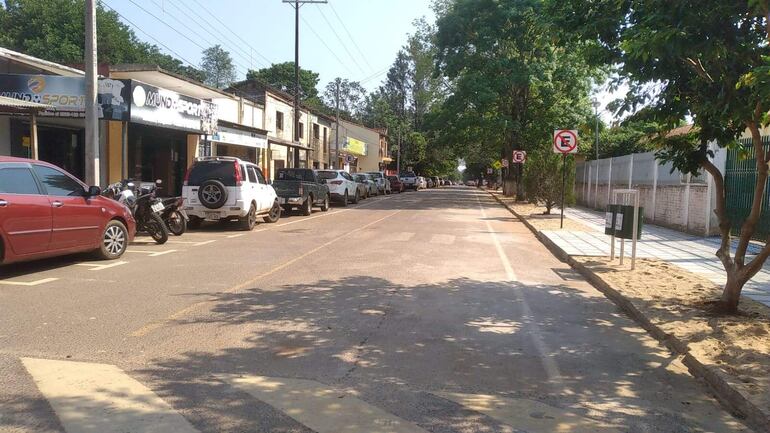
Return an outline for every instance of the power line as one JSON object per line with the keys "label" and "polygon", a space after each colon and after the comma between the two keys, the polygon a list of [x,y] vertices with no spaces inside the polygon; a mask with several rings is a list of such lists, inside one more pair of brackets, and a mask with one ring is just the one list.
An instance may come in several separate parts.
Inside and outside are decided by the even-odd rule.
{"label": "power line", "polygon": [[366,77],[358,82],[360,83],[358,84],[362,84],[378,77],[386,73],[390,70],[390,66],[387,67],[371,75]]}
{"label": "power line", "polygon": [[126,22],[132,27],[140,32],[144,34],[156,43],[167,50],[169,52],[173,54],[180,60],[186,63],[197,70],[198,66],[186,59],[178,53],[164,44],[154,37],[145,31],[122,15],[103,0],[99,0],[99,3],[112,11],[119,17]]}
{"label": "power line", "polygon": [[245,44],[259,56],[266,61],[268,66],[273,62],[263,55],[252,46],[239,35],[232,30],[231,26],[229,26],[224,23],[214,14],[197,0],[192,0],[200,7],[211,15],[215,20],[239,39]]}
{"label": "power line", "polygon": [[347,69],[348,73],[351,72],[347,65],[343,62],[335,52],[335,51],[331,49],[324,39],[317,33],[306,19],[302,15],[301,18],[302,20],[308,28],[308,29],[312,31],[318,39],[327,49],[334,56],[337,61]]}
{"label": "power line", "polygon": [[366,63],[370,70],[373,70],[373,68],[369,62],[365,55],[356,42],[347,28],[347,27],[338,14],[332,3],[329,3],[330,8],[337,19],[340,23],[343,29],[346,33],[356,49],[361,56],[365,63]]}
{"label": "power line", "polygon": [[353,55],[348,49],[346,45],[334,28],[334,27],[327,18],[322,9],[319,6],[318,10],[322,17],[342,46],[343,48],[354,63],[362,73],[366,73],[364,70]]}

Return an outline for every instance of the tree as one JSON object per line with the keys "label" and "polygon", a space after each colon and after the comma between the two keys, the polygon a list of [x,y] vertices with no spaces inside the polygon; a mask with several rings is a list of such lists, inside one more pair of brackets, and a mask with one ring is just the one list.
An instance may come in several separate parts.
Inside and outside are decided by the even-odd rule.
{"label": "tree", "polygon": [[[583,59],[579,44],[556,44],[551,23],[544,12],[542,0],[456,0],[444,6],[444,13],[437,21],[437,69],[451,84],[453,91],[444,103],[438,127],[443,141],[461,148],[481,141],[496,158],[511,158],[512,150],[533,150],[531,146],[540,146],[549,141],[553,128],[583,125],[590,116],[589,94],[592,81],[600,75],[595,68],[589,67]],[[504,180],[504,193],[508,195],[521,194],[521,169],[509,171]]]}
{"label": "tree", "polygon": [[360,121],[365,106],[366,98],[366,89],[358,82],[343,79],[338,77],[334,81],[330,82],[326,85],[323,97],[323,102],[326,106],[334,108],[336,104],[337,90],[339,84],[339,93],[340,115],[344,118],[353,121]]}
{"label": "tree", "polygon": [[[295,84],[295,62],[284,62],[273,64],[269,68],[264,68],[257,70],[250,70],[247,74],[247,80],[255,79],[261,82],[279,90],[293,95]],[[300,68],[299,80],[300,88],[300,98],[304,103],[310,100],[319,101],[319,96],[317,87],[319,82],[319,74],[310,70]]]}
{"label": "tree", "polygon": [[219,45],[215,45],[203,51],[203,57],[201,63],[201,69],[205,75],[204,83],[215,88],[223,88],[227,87],[236,80],[237,75],[235,66],[229,52],[225,50]]}
{"label": "tree", "polygon": [[[544,214],[550,214],[553,207],[561,204],[561,199],[563,180],[563,163],[568,163],[567,170],[571,177],[567,179],[566,185],[572,185],[571,181],[573,170],[571,157],[566,159],[548,149],[543,148],[528,154],[527,161],[524,165],[524,187],[527,197],[531,201],[545,206],[546,210]],[[568,187],[565,192],[565,201],[570,204],[573,200],[572,190]]]}
{"label": "tree", "polygon": [[[712,176],[717,194],[716,213],[721,234],[721,244],[716,253],[725,268],[727,281],[716,309],[736,313],[743,285],[760,270],[770,254],[770,242],[750,261],[746,262],[746,251],[760,219],[767,181],[770,158],[763,145],[760,129],[768,124],[770,105],[770,40],[768,17],[770,6],[768,0],[730,1],[718,0],[701,0],[695,4],[686,0],[633,0],[629,1],[597,0],[588,9],[581,0],[552,0],[549,13],[558,20],[562,38],[580,40],[591,45],[591,62],[615,65],[619,74],[630,81],[631,89],[620,109],[632,112],[644,104],[649,108],[646,117],[653,117],[663,125],[675,126],[687,116],[691,116],[696,128],[689,134],[670,137],[662,135],[658,141],[661,148],[657,157],[672,162],[681,172],[694,174],[703,169]],[[736,146],[736,139],[744,130],[749,132],[756,159],[751,211],[740,227],[740,236],[733,256],[730,233],[733,223],[727,215],[724,178],[712,161],[708,143],[714,142],[721,148]],[[656,92],[649,92],[650,85],[655,85]]]}
{"label": "tree", "polygon": [[[58,63],[79,65],[83,63],[85,34],[84,21],[84,0],[7,0],[0,3],[0,45],[27,54]],[[126,25],[122,23],[115,12],[106,10],[97,3],[97,45],[99,62],[112,64],[131,63],[155,64],[171,71],[196,79],[201,78],[200,71],[190,66],[184,66],[181,60],[162,53],[157,46],[140,41],[134,32]]]}

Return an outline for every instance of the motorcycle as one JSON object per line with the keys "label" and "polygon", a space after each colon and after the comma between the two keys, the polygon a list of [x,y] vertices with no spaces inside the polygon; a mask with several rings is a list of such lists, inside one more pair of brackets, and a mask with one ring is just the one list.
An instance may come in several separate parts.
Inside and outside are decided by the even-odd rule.
{"label": "motorcycle", "polygon": [[162,200],[156,197],[153,188],[142,187],[138,187],[130,180],[125,180],[108,185],[103,191],[103,195],[126,205],[131,211],[137,225],[137,231],[143,231],[149,234],[157,244],[164,244],[168,239],[168,230],[160,215],[165,208]]}
{"label": "motorcycle", "polygon": [[[169,197],[161,199],[164,205],[164,209],[160,215],[170,233],[176,236],[180,236],[185,233],[187,226],[187,222],[189,218],[183,208],[184,197]],[[151,188],[155,193],[161,189],[161,180],[156,180],[156,181],[154,186],[149,186],[146,188]]]}

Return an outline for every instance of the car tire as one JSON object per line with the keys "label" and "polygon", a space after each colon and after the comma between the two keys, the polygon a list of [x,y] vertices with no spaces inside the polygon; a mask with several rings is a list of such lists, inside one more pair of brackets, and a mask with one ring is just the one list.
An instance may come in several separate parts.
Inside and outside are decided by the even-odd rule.
{"label": "car tire", "polygon": [[360,200],[360,195],[358,189],[356,189],[353,200],[353,204],[358,204]]}
{"label": "car tire", "polygon": [[270,210],[267,216],[264,217],[264,221],[268,223],[275,223],[280,220],[281,214],[281,207],[278,201],[276,200]]}
{"label": "car tire", "polygon": [[330,206],[330,198],[328,194],[325,197],[323,204],[321,206],[321,210],[322,212],[326,212],[329,210]]}
{"label": "car tire", "polygon": [[349,197],[348,190],[345,190],[342,200],[341,205],[344,207],[348,206],[349,201]]}
{"label": "car tire", "polygon": [[250,206],[249,211],[246,216],[239,219],[240,228],[245,231],[251,231],[255,226],[257,221],[256,212],[256,207],[253,202]]}
{"label": "car tire", "polygon": [[226,202],[228,197],[227,188],[221,181],[214,179],[210,179],[203,182],[198,189],[198,197],[201,204],[205,207],[211,209],[217,209],[222,207]]}
{"label": "car tire", "polygon": [[98,257],[105,260],[113,260],[121,257],[126,250],[129,242],[128,232],[124,224],[117,220],[111,220],[106,225],[102,235],[100,246],[96,251]]}
{"label": "car tire", "polygon": [[308,196],[308,197],[303,203],[301,208],[301,212],[303,216],[307,216],[311,215],[312,211],[313,202],[313,198],[312,196]]}

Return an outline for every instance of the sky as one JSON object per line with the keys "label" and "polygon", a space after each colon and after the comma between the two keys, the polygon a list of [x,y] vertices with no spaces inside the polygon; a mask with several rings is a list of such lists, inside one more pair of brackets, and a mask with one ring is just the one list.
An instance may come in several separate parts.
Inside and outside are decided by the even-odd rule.
{"label": "sky", "polygon": [[[279,0],[100,0],[118,12],[141,40],[157,45],[165,52],[197,66],[200,62],[202,48],[218,44],[230,52],[235,62],[239,78],[243,78],[247,70],[262,68],[270,64],[294,60],[294,7]],[[369,90],[375,89],[380,83],[399,50],[406,41],[407,34],[413,31],[412,21],[423,16],[432,22],[435,18],[430,6],[430,0],[328,0],[328,4],[306,4],[300,8],[300,66],[320,73],[319,91],[337,76],[361,82]]]}

